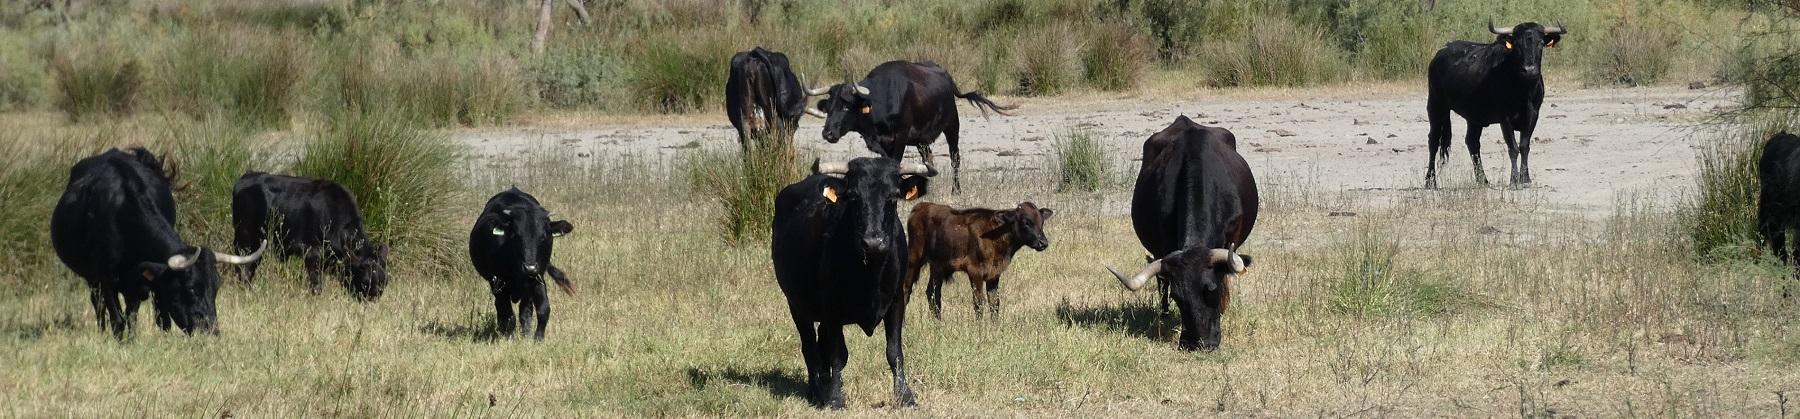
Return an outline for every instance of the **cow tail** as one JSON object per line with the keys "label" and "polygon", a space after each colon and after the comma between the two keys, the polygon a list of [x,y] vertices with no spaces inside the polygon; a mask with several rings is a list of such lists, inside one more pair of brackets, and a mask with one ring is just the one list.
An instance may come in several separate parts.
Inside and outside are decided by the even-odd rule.
{"label": "cow tail", "polygon": [[985,119],[989,110],[1004,116],[1014,116],[1006,111],[1017,109],[1017,105],[1005,106],[999,105],[984,96],[978,90],[965,93],[959,94],[956,97],[968,100],[971,105],[980,110]]}
{"label": "cow tail", "polygon": [[574,288],[572,283],[561,270],[552,265],[547,268],[547,271],[556,284],[558,288],[562,290],[566,295],[574,295]]}

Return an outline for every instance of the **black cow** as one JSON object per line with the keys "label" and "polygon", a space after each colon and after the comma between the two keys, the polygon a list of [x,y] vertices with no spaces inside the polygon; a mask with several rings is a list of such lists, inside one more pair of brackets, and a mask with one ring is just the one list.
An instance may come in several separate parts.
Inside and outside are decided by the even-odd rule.
{"label": "black cow", "polygon": [[261,247],[247,257],[222,254],[184,243],[176,229],[176,210],[169,179],[160,160],[148,150],[135,148],[115,149],[80,160],[71,168],[69,181],[51,217],[51,242],[61,261],[88,283],[97,324],[104,330],[110,322],[114,335],[122,338],[134,323],[138,304],[153,296],[158,326],[166,331],[172,323],[185,332],[217,333],[217,313],[215,301],[220,282],[214,263],[219,262],[238,264],[255,262],[264,251]]}
{"label": "black cow", "polygon": [[[278,175],[248,171],[235,182],[232,205],[236,245],[241,251],[268,238],[270,224],[278,226],[277,254],[282,260],[301,255],[307,273],[309,290],[316,295],[321,291],[321,275],[327,267],[341,273],[340,281],[352,296],[363,301],[376,300],[381,296],[388,281],[386,270],[388,246],[368,240],[356,201],[347,188],[328,180]],[[253,281],[259,263],[240,265],[240,280],[246,283]]]}
{"label": "black cow", "polygon": [[726,112],[731,123],[737,131],[742,149],[747,152],[751,149],[753,140],[779,141],[786,145],[790,144],[802,113],[822,117],[826,115],[806,106],[806,97],[824,93],[823,89],[816,91],[806,91],[790,67],[786,54],[756,47],[751,50],[736,53],[731,59],[729,76],[726,87]]}
{"label": "black cow", "polygon": [[842,326],[855,323],[871,336],[877,324],[884,324],[887,346],[886,356],[891,370],[896,401],[901,406],[915,406],[914,396],[905,380],[902,334],[907,294],[902,292],[908,243],[895,207],[898,200],[913,200],[927,193],[928,176],[936,174],[926,166],[915,164],[902,166],[898,161],[885,158],[858,158],[846,164],[814,164],[814,174],[785,188],[776,196],[771,251],[775,273],[798,331],[808,374],[809,401],[817,407],[843,408],[842,373],[848,356]]}
{"label": "black cow", "polygon": [[1456,40],[1440,49],[1429,65],[1429,94],[1427,108],[1430,124],[1426,188],[1437,188],[1436,174],[1437,160],[1441,157],[1447,160],[1452,134],[1450,116],[1452,110],[1467,122],[1466,144],[1469,150],[1477,183],[1488,184],[1480,158],[1480,134],[1484,126],[1499,123],[1507,146],[1511,163],[1511,185],[1516,188],[1530,185],[1529,150],[1544,95],[1544,85],[1540,68],[1544,48],[1554,47],[1568,31],[1563,26],[1545,27],[1533,22],[1526,22],[1509,29],[1496,29],[1489,21],[1489,30],[1498,35],[1493,43],[1485,44]]}
{"label": "black cow", "polygon": [[518,326],[529,331],[535,315],[536,319],[535,339],[542,340],[551,313],[543,276],[547,273],[565,293],[572,294],[573,288],[566,275],[551,263],[554,238],[569,234],[574,227],[567,221],[552,221],[549,212],[543,208],[535,197],[515,187],[492,196],[475,222],[469,237],[469,254],[476,271],[487,281],[494,298],[497,326],[502,335],[510,337],[513,333],[513,304],[518,304]]}
{"label": "black cow", "polygon": [[[957,98],[966,99],[986,116],[988,109],[1005,116],[1017,106],[999,106],[978,92],[961,93],[948,72],[933,62],[918,63],[903,61],[891,61],[873,68],[862,81],[831,86],[828,98],[818,102],[817,107],[828,114],[823,131],[823,139],[834,144],[848,132],[855,132],[862,136],[868,148],[878,154],[897,160],[901,160],[905,146],[916,146],[924,162],[929,166],[932,160],[930,145],[942,134],[948,146],[953,170],[960,172],[959,123],[955,102]],[[953,192],[960,193],[959,173],[953,173]]]}
{"label": "black cow", "polygon": [[1761,185],[1757,224],[1765,244],[1771,248],[1776,256],[1783,261],[1791,264],[1794,260],[1788,248],[1790,244],[1787,235],[1789,231],[1800,227],[1800,137],[1784,131],[1771,137],[1764,147],[1758,168]]}
{"label": "black cow", "polygon": [[1126,288],[1135,291],[1153,276],[1166,283],[1179,307],[1183,325],[1178,347],[1183,350],[1216,350],[1221,339],[1220,318],[1229,304],[1231,279],[1252,264],[1250,256],[1237,254],[1235,249],[1247,239],[1257,219],[1259,200],[1255,180],[1245,160],[1237,153],[1235,136],[1226,129],[1202,126],[1183,116],[1144,143],[1142,163],[1131,206],[1133,225],[1141,244],[1155,256],[1141,271],[1129,278],[1112,271]]}

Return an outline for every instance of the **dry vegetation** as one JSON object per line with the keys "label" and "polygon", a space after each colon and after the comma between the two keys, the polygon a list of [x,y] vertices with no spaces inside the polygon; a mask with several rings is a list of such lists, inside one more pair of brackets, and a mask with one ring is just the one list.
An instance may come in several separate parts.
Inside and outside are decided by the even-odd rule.
{"label": "dry vegetation", "polygon": [[[68,22],[53,10],[0,13],[0,206],[0,351],[3,416],[245,416],[683,416],[810,415],[796,339],[757,232],[765,183],[728,181],[736,171],[791,173],[786,163],[766,170],[730,166],[732,155],[700,150],[678,161],[627,155],[577,159],[544,148],[505,161],[467,159],[434,128],[510,123],[521,113],[545,108],[608,112],[715,112],[726,56],[753,43],[789,51],[801,72],[826,83],[891,58],[932,58],[951,68],[965,88],[1031,95],[1418,78],[1429,51],[1449,38],[1482,39],[1484,18],[1564,20],[1580,34],[1651,33],[1644,44],[1587,44],[1549,54],[1591,82],[1636,84],[1760,75],[1741,66],[1767,53],[1718,47],[1770,23],[1759,15],[1709,1],[1442,1],[1430,12],[1411,1],[1241,2],[1021,0],[896,2],[623,0],[589,2],[597,21],[586,28],[562,21],[546,54],[523,53],[533,11],[522,2],[242,2],[84,2]],[[1046,253],[1022,253],[1006,276],[1006,306],[999,320],[976,322],[956,281],[942,322],[913,306],[906,339],[913,385],[925,416],[1115,416],[1769,416],[1786,413],[1800,383],[1800,322],[1791,271],[1763,258],[1743,227],[1744,156],[1765,129],[1756,125],[1721,136],[1702,158],[1698,193],[1666,190],[1627,192],[1607,215],[1570,211],[1531,192],[1472,188],[1411,192],[1383,202],[1321,186],[1289,168],[1256,167],[1265,197],[1263,216],[1244,252],[1258,257],[1256,269],[1236,287],[1221,352],[1194,354],[1173,350],[1179,320],[1159,315],[1153,293],[1123,293],[1102,267],[1135,265],[1144,257],[1124,213],[1136,162],[1093,145],[1095,134],[1069,130],[1052,165],[1062,173],[969,169],[965,195],[925,198],[955,205],[1004,206],[1026,200],[1057,209]],[[56,261],[47,244],[47,216],[76,158],[126,143],[147,145],[182,166],[181,227],[187,240],[217,247],[228,242],[227,185],[244,169],[311,173],[352,184],[381,240],[395,242],[392,286],[379,303],[357,304],[336,287],[317,297],[306,295],[298,262],[268,263],[256,286],[229,283],[220,294],[220,337],[157,332],[147,319],[125,343],[95,329],[83,284]],[[557,246],[556,263],[577,282],[577,295],[552,295],[553,317],[544,342],[494,340],[491,298],[461,258],[460,236],[486,196],[513,184],[530,191],[577,228]],[[889,391],[880,338],[852,338],[846,393],[854,413],[887,413]],[[1686,27],[1722,27],[1742,31],[1700,36]]]}

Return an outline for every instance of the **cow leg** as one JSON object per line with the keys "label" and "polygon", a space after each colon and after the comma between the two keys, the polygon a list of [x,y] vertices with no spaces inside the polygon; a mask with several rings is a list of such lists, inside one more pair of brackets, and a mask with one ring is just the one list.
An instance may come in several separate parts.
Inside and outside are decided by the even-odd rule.
{"label": "cow leg", "polygon": [[308,288],[311,294],[316,296],[321,293],[321,276],[323,273],[325,263],[321,255],[314,252],[309,252],[303,256],[303,262],[307,274]]}
{"label": "cow leg", "polygon": [[1479,185],[1486,186],[1488,183],[1482,163],[1480,153],[1480,136],[1484,126],[1474,123],[1469,123],[1467,129],[1467,135],[1465,141],[1466,146],[1468,147],[1472,162],[1472,167],[1476,181]]}
{"label": "cow leg", "polygon": [[934,263],[931,267],[930,278],[926,292],[932,314],[935,319],[941,319],[941,309],[942,285],[953,277],[954,271]]}
{"label": "cow leg", "polygon": [[104,331],[107,326],[107,318],[103,302],[101,288],[90,283],[90,300],[94,313],[97,326],[100,330]]}
{"label": "cow leg", "polygon": [[822,389],[823,381],[824,360],[820,351],[819,339],[813,322],[795,317],[794,321],[798,331],[801,350],[807,373],[807,396],[808,402],[816,407],[822,407],[824,400]]}
{"label": "cow leg", "polygon": [[946,129],[944,133],[945,138],[952,164],[953,176],[953,194],[960,194],[961,189],[960,184],[960,165],[959,134],[959,125],[956,119],[952,118],[951,123]]}
{"label": "cow leg", "polygon": [[1503,138],[1508,148],[1508,154],[1510,167],[1509,182],[1509,186],[1514,189],[1518,189],[1523,186],[1520,180],[1520,148],[1516,138],[1513,124],[1507,121],[1503,121],[1499,124],[1501,129]]}
{"label": "cow leg", "polygon": [[928,166],[934,166],[933,155],[934,154],[929,144],[917,145],[917,150],[920,156],[922,163]]}
{"label": "cow leg", "polygon": [[985,283],[981,280],[982,278],[971,275],[968,282],[971,287],[971,294],[972,304],[976,319],[982,319],[984,314],[984,306],[987,301],[987,297]]}
{"label": "cow leg", "polygon": [[548,302],[548,294],[545,286],[541,281],[537,284],[533,298],[533,306],[536,310],[537,320],[534,339],[541,341],[544,337],[550,314],[550,308]]}
{"label": "cow leg", "polygon": [[986,293],[988,300],[987,302],[992,318],[999,319],[999,314],[1001,302],[1000,287],[1000,281],[998,276],[986,280]]}
{"label": "cow leg", "polygon": [[509,296],[505,293],[495,293],[496,321],[497,333],[503,337],[511,337],[515,326],[511,302]]}
{"label": "cow leg", "polygon": [[915,407],[916,403],[914,395],[906,381],[905,365],[905,359],[903,347],[903,329],[905,318],[905,306],[893,306],[888,312],[884,321],[884,330],[886,337],[886,356],[892,376],[894,393],[896,405],[903,407]]}
{"label": "cow leg", "polygon": [[1534,127],[1528,125],[1518,128],[1519,138],[1519,144],[1518,148],[1519,162],[1515,177],[1516,177],[1515,184],[1525,186],[1529,186],[1532,182],[1530,175],[1529,164],[1529,158]]}
{"label": "cow leg", "polygon": [[112,327],[112,331],[115,337],[119,339],[123,339],[129,326],[122,314],[122,310],[120,306],[120,293],[116,290],[109,287],[101,291],[102,304],[108,324]]}
{"label": "cow leg", "polygon": [[846,366],[848,353],[841,325],[829,324],[821,324],[819,332],[820,338],[819,345],[824,352],[828,369],[821,378],[824,383],[823,394],[823,406],[833,409],[844,409],[844,404],[842,386],[842,370]]}
{"label": "cow leg", "polygon": [[1436,167],[1441,156],[1447,162],[1451,134],[1450,111],[1447,106],[1439,105],[1436,100],[1430,100],[1428,104],[1428,115],[1430,122],[1430,129],[1428,135],[1428,165],[1425,184],[1425,188],[1434,190],[1438,187],[1436,179]]}

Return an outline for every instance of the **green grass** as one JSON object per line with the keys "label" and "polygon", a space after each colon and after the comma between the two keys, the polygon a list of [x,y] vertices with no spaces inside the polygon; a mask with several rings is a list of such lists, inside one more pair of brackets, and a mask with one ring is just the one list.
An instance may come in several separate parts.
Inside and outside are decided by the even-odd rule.
{"label": "green grass", "polygon": [[293,31],[267,34],[242,30],[195,31],[160,58],[158,69],[163,105],[198,117],[221,111],[225,119],[257,128],[285,128],[296,109],[310,59],[307,47]]}
{"label": "green grass", "polygon": [[118,45],[97,44],[93,45],[58,45],[52,54],[50,65],[54,78],[56,97],[55,106],[73,121],[98,117],[118,117],[131,113],[139,100],[144,83],[142,66],[129,49]]}
{"label": "green grass", "polygon": [[1057,175],[1057,190],[1065,192],[1076,191],[1095,191],[1112,183],[1113,163],[1094,132],[1080,129],[1072,129],[1055,136],[1052,146],[1052,165]]}
{"label": "green grass", "polygon": [[755,148],[745,156],[733,151],[696,151],[684,162],[689,189],[700,201],[712,204],[715,224],[720,237],[732,244],[761,243],[770,236],[775,211],[774,204],[775,196],[783,187],[802,178],[801,169],[792,156],[779,147]]}

